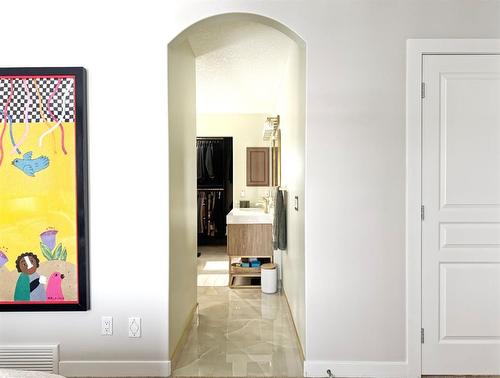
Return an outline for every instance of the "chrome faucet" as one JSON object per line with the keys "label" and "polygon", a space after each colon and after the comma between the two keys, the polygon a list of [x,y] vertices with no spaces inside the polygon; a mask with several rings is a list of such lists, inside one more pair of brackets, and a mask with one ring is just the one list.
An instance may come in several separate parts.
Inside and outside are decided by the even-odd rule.
{"label": "chrome faucet", "polygon": [[262,197],[264,201],[264,209],[266,214],[269,213],[270,209],[271,201],[271,196],[267,195]]}
{"label": "chrome faucet", "polygon": [[264,209],[265,213],[268,213],[269,211],[269,199],[264,196],[262,197],[264,201]]}

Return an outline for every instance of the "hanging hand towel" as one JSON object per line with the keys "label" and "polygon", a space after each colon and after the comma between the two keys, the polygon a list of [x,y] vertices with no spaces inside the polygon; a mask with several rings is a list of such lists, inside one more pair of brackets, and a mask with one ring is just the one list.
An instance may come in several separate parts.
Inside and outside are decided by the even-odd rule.
{"label": "hanging hand towel", "polygon": [[274,249],[286,250],[287,244],[287,236],[286,213],[286,206],[284,196],[284,194],[282,190],[277,189],[275,205],[273,234]]}

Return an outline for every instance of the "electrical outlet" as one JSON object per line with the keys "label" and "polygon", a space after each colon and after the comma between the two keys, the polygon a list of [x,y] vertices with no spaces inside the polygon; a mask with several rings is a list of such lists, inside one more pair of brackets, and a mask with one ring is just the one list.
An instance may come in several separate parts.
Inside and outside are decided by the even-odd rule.
{"label": "electrical outlet", "polygon": [[110,316],[104,316],[102,317],[101,326],[101,335],[106,336],[112,336],[113,332],[113,318]]}
{"label": "electrical outlet", "polygon": [[130,317],[128,320],[128,336],[131,338],[140,338],[141,336],[141,318],[139,317]]}

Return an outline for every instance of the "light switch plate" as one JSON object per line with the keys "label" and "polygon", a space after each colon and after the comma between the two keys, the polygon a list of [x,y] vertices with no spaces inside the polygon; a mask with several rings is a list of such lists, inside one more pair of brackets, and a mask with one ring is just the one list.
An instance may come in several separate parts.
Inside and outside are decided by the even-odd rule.
{"label": "light switch plate", "polygon": [[139,317],[130,317],[128,320],[128,336],[131,338],[140,338],[141,336],[142,331],[141,322],[141,318]]}

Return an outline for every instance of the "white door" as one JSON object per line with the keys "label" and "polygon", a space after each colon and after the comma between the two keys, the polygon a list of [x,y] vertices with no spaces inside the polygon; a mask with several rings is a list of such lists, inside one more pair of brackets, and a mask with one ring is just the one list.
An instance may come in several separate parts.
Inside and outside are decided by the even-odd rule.
{"label": "white door", "polygon": [[423,114],[422,155],[422,203],[424,207],[424,219],[422,223],[422,325],[424,332],[424,342],[422,346],[422,374],[500,374],[500,55],[425,55],[423,62],[423,80],[425,84],[425,93],[422,103]]}

